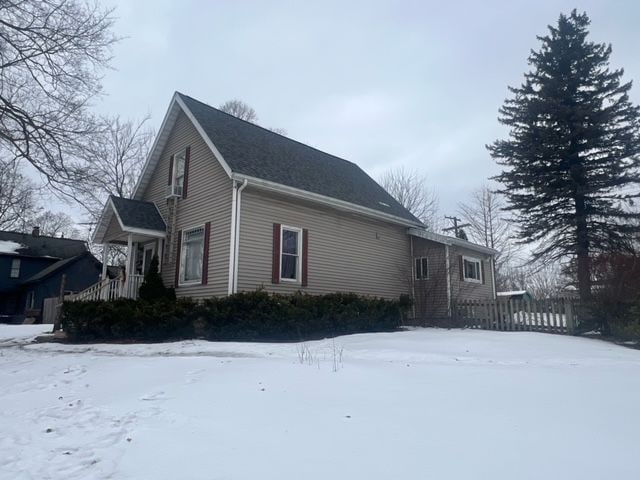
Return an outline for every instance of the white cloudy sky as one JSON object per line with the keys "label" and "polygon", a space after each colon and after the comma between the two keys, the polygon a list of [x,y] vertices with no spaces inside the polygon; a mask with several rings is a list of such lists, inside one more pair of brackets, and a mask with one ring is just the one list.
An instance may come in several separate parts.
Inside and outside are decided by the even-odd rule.
{"label": "white cloudy sky", "polygon": [[[495,116],[507,93],[507,85],[519,84],[526,69],[529,50],[538,46],[536,35],[545,33],[547,24],[555,22],[560,12],[568,12],[575,7],[588,12],[592,21],[592,40],[613,43],[612,65],[625,67],[626,79],[639,79],[640,3],[633,1],[401,1],[268,1],[222,1],[108,0],[116,9],[118,35],[125,37],[114,51],[113,69],[104,78],[105,99],[99,107],[103,112],[138,118],[151,113],[154,127],[159,125],[175,89],[215,106],[231,98],[241,98],[257,110],[260,124],[286,129],[291,137],[359,164],[374,177],[388,168],[402,165],[423,171],[440,196],[443,213],[453,213],[457,203],[497,170],[483,145],[504,134]],[[631,94],[636,103],[640,101],[640,85]]]}

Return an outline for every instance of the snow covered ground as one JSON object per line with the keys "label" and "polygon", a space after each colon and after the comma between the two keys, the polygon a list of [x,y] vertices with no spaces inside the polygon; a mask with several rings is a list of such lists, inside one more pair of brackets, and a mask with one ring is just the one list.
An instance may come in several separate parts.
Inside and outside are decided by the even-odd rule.
{"label": "snow covered ground", "polygon": [[595,340],[522,332],[453,331],[424,329],[396,333],[356,335],[303,344],[210,343],[197,341],[147,345],[88,345],[30,344],[28,339],[51,326],[0,326],[0,479],[306,479],[574,479],[637,478],[637,448],[640,429],[640,352]]}

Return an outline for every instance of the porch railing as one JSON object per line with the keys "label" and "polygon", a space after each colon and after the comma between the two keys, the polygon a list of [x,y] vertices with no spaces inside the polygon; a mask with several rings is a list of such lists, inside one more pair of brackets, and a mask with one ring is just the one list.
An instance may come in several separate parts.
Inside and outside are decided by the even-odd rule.
{"label": "porch railing", "polygon": [[81,301],[104,300],[108,301],[120,298],[138,299],[139,290],[144,278],[142,275],[130,275],[128,283],[123,282],[121,278],[103,280],[76,294],[71,294],[64,297],[64,301]]}

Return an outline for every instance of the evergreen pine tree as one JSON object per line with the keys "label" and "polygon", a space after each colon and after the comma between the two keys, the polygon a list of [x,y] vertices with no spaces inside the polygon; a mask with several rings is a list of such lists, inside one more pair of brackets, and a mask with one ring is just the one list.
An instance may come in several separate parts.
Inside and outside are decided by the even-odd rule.
{"label": "evergreen pine tree", "polygon": [[632,82],[620,83],[624,71],[608,69],[611,46],[587,41],[589,19],[586,14],[578,14],[575,10],[568,16],[561,14],[557,26],[549,26],[549,35],[537,38],[541,43],[540,51],[531,51],[529,62],[532,68],[519,88],[509,88],[514,97],[506,100],[500,111],[499,121],[510,128],[509,139],[496,141],[487,148],[498,164],[504,167],[501,174],[495,177],[504,186],[501,190],[519,227],[518,235],[522,243],[536,243],[533,258],[551,261],[570,259],[577,261],[577,275],[581,300],[589,300],[591,290],[590,255],[623,247],[629,236],[638,230],[637,223],[632,221],[640,216],[629,208],[637,194],[640,145],[640,110],[630,102],[628,95]]}
{"label": "evergreen pine tree", "polygon": [[144,278],[139,290],[139,299],[147,301],[170,300],[170,301],[175,299],[175,292],[171,289],[166,288],[158,271],[159,263],[158,255],[154,255],[150,263],[149,268]]}

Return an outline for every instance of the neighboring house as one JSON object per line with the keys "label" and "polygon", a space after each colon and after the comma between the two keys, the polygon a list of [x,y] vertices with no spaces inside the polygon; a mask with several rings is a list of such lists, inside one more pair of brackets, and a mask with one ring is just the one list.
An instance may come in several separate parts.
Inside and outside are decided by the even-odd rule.
{"label": "neighboring house", "polygon": [[44,299],[58,296],[60,292],[62,275],[66,275],[65,286],[65,293],[82,291],[99,280],[102,267],[100,263],[88,250],[86,242],[79,240],[51,237],[39,235],[39,230],[36,226],[31,234],[14,232],[0,231],[0,322],[21,323],[26,315],[40,321]]}
{"label": "neighboring house", "polygon": [[135,296],[143,275],[155,253],[159,256],[161,274],[166,286],[175,286],[177,295],[204,298],[263,288],[268,292],[320,294],[339,291],[390,298],[406,294],[417,298],[413,316],[420,318],[448,317],[452,300],[459,298],[494,298],[493,263],[494,250],[426,231],[423,224],[355,164],[231,116],[183,94],[175,93],[137,185],[133,199],[109,197],[94,235],[95,243],[128,245],[126,295]]}
{"label": "neighboring house", "polygon": [[516,291],[507,291],[497,292],[497,298],[502,300],[509,301],[513,300],[530,302],[530,301],[534,300],[533,295],[529,292],[525,290],[518,290]]}

